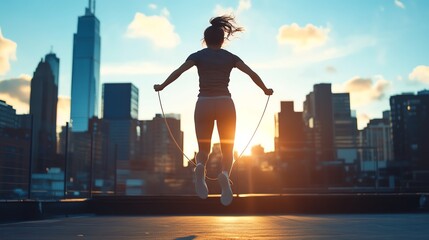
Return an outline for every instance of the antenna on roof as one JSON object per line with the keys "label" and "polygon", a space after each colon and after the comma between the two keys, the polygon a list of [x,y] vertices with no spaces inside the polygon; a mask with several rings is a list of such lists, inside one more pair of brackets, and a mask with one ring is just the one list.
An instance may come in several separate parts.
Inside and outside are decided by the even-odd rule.
{"label": "antenna on roof", "polygon": [[88,8],[86,8],[87,14],[95,14],[95,0],[88,0]]}

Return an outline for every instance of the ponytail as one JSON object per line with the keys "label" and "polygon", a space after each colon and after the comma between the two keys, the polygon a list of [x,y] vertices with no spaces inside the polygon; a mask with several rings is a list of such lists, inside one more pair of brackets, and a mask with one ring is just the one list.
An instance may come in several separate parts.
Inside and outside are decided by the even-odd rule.
{"label": "ponytail", "polygon": [[213,27],[217,28],[221,28],[226,34],[226,39],[230,39],[228,38],[233,35],[235,32],[239,32],[243,31],[243,28],[241,27],[235,26],[235,21],[234,17],[226,15],[222,15],[224,16],[221,16],[213,18],[210,19],[210,23],[211,23]]}
{"label": "ponytail", "polygon": [[[244,29],[241,27],[236,26],[235,23],[234,17],[226,15],[225,15],[213,18],[210,19],[211,26],[210,26],[205,30],[204,35],[204,40],[207,44],[212,45],[220,45],[223,43],[224,39],[230,39],[228,38],[234,34],[234,33],[243,31]],[[226,38],[225,36],[226,33]]]}

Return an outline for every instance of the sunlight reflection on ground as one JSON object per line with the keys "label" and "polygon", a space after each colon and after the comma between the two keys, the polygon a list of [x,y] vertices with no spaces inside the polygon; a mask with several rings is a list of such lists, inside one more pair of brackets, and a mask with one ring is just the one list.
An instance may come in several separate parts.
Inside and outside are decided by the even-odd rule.
{"label": "sunlight reflection on ground", "polygon": [[82,237],[93,239],[207,239],[360,239],[364,238],[379,239],[408,239],[411,233],[414,239],[429,239],[429,216],[426,212],[418,214],[364,214],[320,215],[292,215],[244,216],[86,216],[27,222],[0,224],[0,239],[34,239],[34,231],[37,235],[40,239],[74,239]]}

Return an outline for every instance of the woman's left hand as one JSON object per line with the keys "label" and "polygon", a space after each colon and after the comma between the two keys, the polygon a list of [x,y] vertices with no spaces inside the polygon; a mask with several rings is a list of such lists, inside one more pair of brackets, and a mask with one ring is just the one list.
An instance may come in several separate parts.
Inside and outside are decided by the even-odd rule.
{"label": "woman's left hand", "polygon": [[154,85],[154,90],[158,92],[159,91],[163,90],[165,88],[161,85],[157,84]]}
{"label": "woman's left hand", "polygon": [[267,95],[272,95],[273,93],[273,89],[269,88],[269,89],[264,90],[264,93]]}

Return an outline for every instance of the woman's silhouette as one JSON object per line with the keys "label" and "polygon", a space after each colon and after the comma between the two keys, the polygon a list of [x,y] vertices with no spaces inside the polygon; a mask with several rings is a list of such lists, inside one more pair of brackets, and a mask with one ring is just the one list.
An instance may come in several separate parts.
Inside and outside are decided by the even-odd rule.
{"label": "woman's silhouette", "polygon": [[160,91],[178,78],[183,73],[195,65],[197,67],[199,78],[199,92],[194,114],[195,128],[198,143],[199,151],[196,157],[197,164],[195,170],[195,187],[197,195],[204,200],[208,195],[208,189],[205,180],[205,167],[210,151],[212,134],[215,121],[216,122],[219,135],[222,154],[222,172],[217,176],[222,190],[221,201],[222,205],[228,205],[232,202],[233,196],[229,180],[229,174],[232,167],[233,159],[233,150],[235,137],[236,119],[236,114],[235,107],[228,88],[231,70],[235,67],[248,75],[254,82],[258,86],[263,90],[266,95],[273,95],[273,90],[266,87],[260,77],[237,56],[221,48],[225,39],[227,39],[236,32],[244,31],[241,27],[235,26],[234,18],[230,16],[220,16],[210,20],[211,25],[204,32],[204,41],[208,47],[191,54],[181,66],[170,74],[168,78],[160,85],[154,85],[155,91]]}

